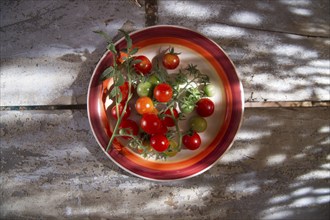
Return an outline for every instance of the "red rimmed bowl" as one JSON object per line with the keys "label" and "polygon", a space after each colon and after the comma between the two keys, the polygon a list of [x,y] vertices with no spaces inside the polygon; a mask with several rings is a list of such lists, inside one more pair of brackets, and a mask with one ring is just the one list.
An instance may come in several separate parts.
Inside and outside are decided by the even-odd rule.
{"label": "red rimmed bowl", "polygon": [[[202,144],[198,150],[193,151],[184,149],[175,156],[170,158],[165,161],[152,159],[153,158],[146,159],[132,151],[119,142],[115,142],[108,152],[105,151],[112,132],[113,123],[110,118],[108,112],[109,103],[104,92],[111,86],[112,81],[99,82],[99,78],[103,71],[112,64],[113,58],[111,52],[106,52],[97,65],[91,78],[88,91],[87,104],[89,121],[94,135],[101,148],[110,159],[119,166],[130,173],[139,177],[152,180],[165,181],[180,179],[184,179],[195,176],[202,173],[212,167],[231,146],[242,121],[244,107],[243,90],[242,86],[234,66],[230,59],[225,53],[215,42],[200,34],[192,30],[186,28],[175,26],[160,25],[147,28],[134,32],[130,34],[134,46],[140,48],[137,55],[142,54],[148,57],[150,60],[162,51],[170,46],[175,48],[176,52],[181,52],[180,57],[181,62],[179,66],[184,67],[189,64],[197,65],[198,69],[209,76],[212,84],[216,86],[216,95],[211,98],[215,105],[215,111],[213,115],[206,118],[208,125],[207,130],[201,134]],[[123,38],[116,43],[116,48],[120,50],[126,47],[126,40]],[[180,125],[184,130],[186,125],[184,120]]]}

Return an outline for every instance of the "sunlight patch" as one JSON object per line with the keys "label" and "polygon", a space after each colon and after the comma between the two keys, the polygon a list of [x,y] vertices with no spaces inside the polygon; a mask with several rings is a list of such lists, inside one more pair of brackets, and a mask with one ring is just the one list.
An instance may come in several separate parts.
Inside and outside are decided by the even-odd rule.
{"label": "sunlight patch", "polygon": [[235,12],[230,18],[231,21],[236,22],[243,24],[252,24],[257,25],[261,24],[262,20],[262,19],[258,14],[250,12]]}
{"label": "sunlight patch", "polygon": [[246,146],[243,148],[239,148],[241,149],[235,148],[234,148],[229,151],[221,158],[221,162],[224,163],[234,162],[239,161],[243,159],[246,159],[246,156],[252,157],[257,153],[259,148],[254,146],[246,147]]}
{"label": "sunlight patch", "polygon": [[287,156],[284,154],[276,154],[278,155],[269,156],[266,163],[269,166],[273,166],[278,165],[282,163],[286,160]]}
{"label": "sunlight patch", "polygon": [[312,14],[312,12],[310,10],[302,8],[294,8],[292,7],[288,9],[290,10],[290,11],[295,14],[305,16],[311,16]]}
{"label": "sunlight patch", "polygon": [[287,208],[283,206],[273,206],[275,207],[270,207],[260,213],[260,219],[289,219],[288,217],[293,215],[293,211],[289,210],[284,210]]}
{"label": "sunlight patch", "polygon": [[255,180],[258,178],[256,178],[256,174],[255,172],[251,172],[240,176],[238,181],[234,183],[227,187],[227,191],[231,192],[238,193],[246,195],[250,195],[258,192],[260,188],[258,185]]}
{"label": "sunlight patch", "polygon": [[289,56],[296,56],[301,58],[302,59],[308,59],[317,58],[318,56],[317,52],[315,51],[308,51],[302,46],[293,45],[287,44],[280,44],[282,45],[278,45],[273,48],[272,51],[273,52],[278,55]]}
{"label": "sunlight patch", "polygon": [[322,165],[321,164],[320,168],[327,169],[329,169],[330,171],[330,163],[327,163]]}
{"label": "sunlight patch", "polygon": [[303,187],[305,188],[301,188],[296,190],[291,193],[292,196],[300,196],[305,195],[309,193],[313,190],[311,187]]}
{"label": "sunlight patch", "polygon": [[204,5],[192,2],[174,1],[166,1],[162,6],[165,10],[167,14],[175,16],[183,17],[187,17],[199,20],[204,20],[209,18],[218,16],[219,12],[219,10],[211,10],[213,9]]}
{"label": "sunlight patch", "polygon": [[330,73],[330,69],[329,71],[330,65],[330,60],[324,60],[320,59],[318,60],[313,60],[309,62],[310,65],[322,68],[322,67],[327,69],[328,71],[328,73]]}
{"label": "sunlight patch", "polygon": [[316,203],[320,204],[329,203],[330,201],[330,195],[323,195],[325,196],[320,196],[316,198]]}
{"label": "sunlight patch", "polygon": [[328,188],[319,188],[312,191],[314,192],[312,193],[317,194],[330,194],[330,189]]}
{"label": "sunlight patch", "polygon": [[321,127],[318,131],[320,133],[330,133],[330,126],[325,126]]}
{"label": "sunlight patch", "polygon": [[208,36],[213,37],[219,37],[224,38],[222,37],[233,38],[238,38],[243,36],[247,33],[241,28],[228,26],[226,25],[214,24],[210,24],[206,26],[202,28],[201,28],[200,32],[201,32]]}
{"label": "sunlight patch", "polygon": [[287,201],[291,198],[287,195],[278,195],[280,196],[276,196],[270,199],[269,198],[269,203],[272,204],[282,203]]}
{"label": "sunlight patch", "polygon": [[308,180],[321,179],[325,179],[330,178],[330,174],[329,171],[319,170],[314,170],[316,171],[312,171],[306,174],[302,175],[297,178],[297,180]]}
{"label": "sunlight patch", "polygon": [[304,207],[314,204],[315,200],[315,198],[311,197],[304,197],[302,198],[296,199],[292,204],[291,202],[290,206],[295,207]]}
{"label": "sunlight patch", "polygon": [[295,159],[301,159],[305,157],[307,155],[304,153],[300,153],[295,155],[292,157]]}
{"label": "sunlight patch", "polygon": [[301,67],[296,67],[292,70],[297,74],[306,75],[319,74],[329,74],[329,70],[324,68],[320,68],[313,66],[299,66]]}

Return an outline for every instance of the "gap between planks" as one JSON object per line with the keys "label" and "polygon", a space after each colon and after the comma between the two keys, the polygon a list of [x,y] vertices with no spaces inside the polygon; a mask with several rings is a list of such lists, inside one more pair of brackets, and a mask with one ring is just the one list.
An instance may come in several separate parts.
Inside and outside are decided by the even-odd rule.
{"label": "gap between planks", "polygon": [[[268,101],[266,102],[244,102],[245,108],[295,108],[318,107],[330,107],[330,101]],[[35,110],[83,110],[87,109],[87,105],[85,104],[77,104],[75,105],[32,105],[10,106],[0,106],[0,111],[14,111]]]}

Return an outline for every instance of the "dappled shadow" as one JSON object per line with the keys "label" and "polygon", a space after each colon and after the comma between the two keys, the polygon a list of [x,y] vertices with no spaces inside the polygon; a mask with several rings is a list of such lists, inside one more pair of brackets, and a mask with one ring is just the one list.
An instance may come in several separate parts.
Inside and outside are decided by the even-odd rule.
{"label": "dappled shadow", "polygon": [[[1,155],[2,200],[1,205],[2,215],[35,217],[40,216],[95,217],[93,218],[109,217],[122,219],[136,217],[151,219],[158,217],[187,218],[200,218],[204,216],[211,218],[240,219],[269,219],[285,218],[290,219],[326,219],[329,215],[330,192],[329,187],[329,125],[327,120],[329,113],[329,108],[309,108],[295,109],[247,109],[243,125],[233,146],[219,162],[207,172],[187,180],[159,183],[141,179],[133,176],[120,169],[106,157],[97,145],[89,129],[86,112],[82,111],[58,111],[54,112],[32,111],[23,113],[11,111],[1,113],[2,150]],[[46,204],[44,198],[49,198]]]}
{"label": "dappled shadow", "polygon": [[329,75],[330,63],[329,42],[330,26],[329,5],[328,1],[320,1],[316,4],[311,1],[271,1],[266,2],[250,1],[219,2],[215,1],[161,1],[159,8],[159,23],[182,25],[197,30],[216,41],[228,54],[232,59],[242,79],[245,92],[246,101],[283,101],[306,100],[329,100]]}
{"label": "dappled shadow", "polygon": [[[1,105],[45,105],[68,104],[86,104],[86,98],[89,80],[96,64],[105,51],[105,39],[92,32],[98,30],[102,30],[108,33],[111,38],[116,37],[119,28],[123,28],[130,31],[144,27],[144,8],[138,8],[133,1],[114,0],[110,1],[77,1],[60,0],[56,1],[0,1],[0,25],[1,47],[1,96],[6,97],[1,99]],[[14,75],[20,78],[20,84],[15,83]]]}
{"label": "dappled shadow", "polygon": [[[98,146],[90,130],[86,110],[47,112],[1,112],[1,217],[26,218],[64,217],[83,218],[104,218],[127,219],[132,218],[159,219],[208,219],[328,219],[330,198],[329,181],[329,108],[246,109],[243,125],[233,146],[219,162],[207,172],[191,179],[166,183],[153,182],[134,177],[119,168],[105,156]],[[174,8],[173,1],[159,1],[159,23],[164,24],[178,24],[198,30],[215,40],[227,52],[234,62],[243,81],[247,101],[280,100],[313,100],[328,99],[329,41],[325,36],[329,36],[328,15],[324,13],[329,7],[328,2],[323,9],[320,4],[308,1],[291,1],[301,5],[289,5],[290,1],[267,1],[262,2],[246,1],[218,3],[220,1],[181,1]],[[56,38],[45,36],[38,47],[32,48],[35,53],[53,48],[44,45],[49,44],[61,49],[63,45],[76,48],[58,58],[68,62],[76,62],[78,53],[81,63],[80,71],[70,88],[74,97],[86,98],[88,82],[96,63],[104,52],[105,40],[94,42],[95,37],[83,36],[84,31],[75,30],[72,25],[73,31],[67,35],[60,35]],[[111,15],[101,18],[107,21],[106,30],[114,37],[119,27],[139,28],[139,22],[128,22],[124,19],[117,23],[111,23]],[[35,33],[41,33],[42,26],[53,25],[55,31],[59,23],[46,23],[50,20],[22,24],[35,26],[36,32],[32,32],[25,44],[30,46]],[[11,53],[7,48],[9,58],[28,51],[28,46],[20,45],[21,50]],[[92,26],[94,14],[90,16],[89,22],[85,29],[89,32],[99,25]],[[72,17],[63,13],[65,24]],[[79,4],[75,2],[63,1],[62,4]],[[59,8],[48,1],[44,1],[52,7]],[[80,36],[87,41],[76,41]],[[85,16],[88,12],[84,11],[79,16]],[[69,11],[73,16],[80,13]],[[98,6],[105,8],[107,2]],[[91,0],[88,6],[95,4]],[[92,46],[83,46],[82,42]]]}

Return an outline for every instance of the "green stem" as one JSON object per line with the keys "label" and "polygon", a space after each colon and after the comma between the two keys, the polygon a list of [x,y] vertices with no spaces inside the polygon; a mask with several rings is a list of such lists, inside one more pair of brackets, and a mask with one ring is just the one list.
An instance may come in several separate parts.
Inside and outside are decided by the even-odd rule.
{"label": "green stem", "polygon": [[166,108],[159,113],[162,113],[168,110],[168,108],[169,110],[171,106],[172,108],[175,102],[179,102],[179,97],[186,91],[188,86],[192,83],[193,83],[196,78],[197,80],[197,77],[194,77],[193,79],[188,82],[187,83],[181,90],[180,88],[180,92],[176,96],[172,98],[172,100],[168,103]]}
{"label": "green stem", "polygon": [[181,149],[182,143],[182,135],[180,131],[177,118],[176,119],[173,111],[173,108],[170,108],[171,116],[172,119],[174,120],[177,133],[178,133],[178,151],[182,150]]}
{"label": "green stem", "polygon": [[175,120],[175,124],[176,130],[178,134],[178,141],[177,139],[178,143],[178,151],[181,151],[182,143],[182,135],[179,128],[178,121],[179,120]]}
{"label": "green stem", "polygon": [[[115,101],[117,116],[118,119],[114,128],[113,133],[108,143],[106,150],[107,151],[109,150],[116,136],[122,136],[116,133],[118,133],[119,125],[120,125],[124,115],[125,115],[128,105],[128,103],[131,98],[131,92],[132,94],[131,87],[131,78],[129,73],[130,71],[129,64],[127,64],[128,73],[127,75],[129,84],[128,93],[128,97],[125,103],[122,113],[119,116],[119,107],[118,98],[119,97],[115,96]],[[115,81],[114,84],[116,83]]]}

